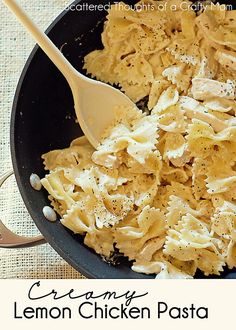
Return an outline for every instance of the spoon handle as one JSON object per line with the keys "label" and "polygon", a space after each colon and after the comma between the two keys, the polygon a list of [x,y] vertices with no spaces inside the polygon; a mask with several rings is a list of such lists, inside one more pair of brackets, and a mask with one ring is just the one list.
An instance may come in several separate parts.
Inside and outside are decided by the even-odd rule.
{"label": "spoon handle", "polygon": [[78,83],[78,76],[81,76],[63,55],[60,51],[53,43],[45,33],[40,30],[27,14],[20,6],[15,0],[2,0],[5,4],[15,15],[21,23],[28,31],[32,35],[34,39],[42,49],[62,73],[68,82],[71,87],[77,76],[77,85]]}

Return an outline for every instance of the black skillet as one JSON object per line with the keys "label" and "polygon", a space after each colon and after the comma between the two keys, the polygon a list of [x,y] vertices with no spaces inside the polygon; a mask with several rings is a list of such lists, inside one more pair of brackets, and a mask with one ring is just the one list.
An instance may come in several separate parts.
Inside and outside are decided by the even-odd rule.
{"label": "black skillet", "polygon": [[[67,262],[80,272],[89,278],[111,278],[146,279],[155,277],[132,272],[128,260],[122,260],[121,264],[114,266],[106,263],[88,247],[84,246],[81,237],[74,235],[58,222],[54,223],[47,222],[42,213],[43,206],[48,205],[47,192],[43,190],[39,192],[34,191],[30,186],[29,179],[31,173],[36,173],[42,177],[46,174],[42,164],[41,155],[46,152],[55,149],[67,147],[74,138],[83,135],[79,125],[75,123],[75,117],[71,92],[64,78],[43,52],[36,45],[25,66],[19,81],[14,100],[11,121],[11,149],[13,165],[18,187],[28,210],[35,223],[46,240]],[[47,31],[48,35],[57,46],[62,49],[63,53],[79,72],[85,73],[82,69],[84,56],[94,49],[102,47],[100,35],[103,29],[103,25],[106,15],[106,11],[70,10],[65,10],[52,24]],[[90,4],[103,4],[114,3],[115,1],[98,0],[86,1],[74,1],[72,9],[78,4],[84,8]],[[236,278],[236,272],[227,270],[221,275],[221,278]],[[129,4],[133,4],[138,1],[124,1]],[[198,278],[204,277],[200,272]],[[229,4],[230,0],[223,2]]]}

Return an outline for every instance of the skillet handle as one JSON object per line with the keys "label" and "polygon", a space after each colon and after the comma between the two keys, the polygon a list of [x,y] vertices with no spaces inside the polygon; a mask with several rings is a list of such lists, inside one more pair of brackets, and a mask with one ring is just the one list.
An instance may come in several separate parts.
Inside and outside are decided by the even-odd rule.
{"label": "skillet handle", "polygon": [[[1,220],[0,221],[0,248],[21,248],[33,246],[42,244],[46,243],[45,239],[41,235],[36,237],[25,237],[17,235],[12,232],[5,226]],[[0,178],[0,188],[1,188],[3,184],[10,176],[14,174],[13,170],[8,172],[1,177]]]}

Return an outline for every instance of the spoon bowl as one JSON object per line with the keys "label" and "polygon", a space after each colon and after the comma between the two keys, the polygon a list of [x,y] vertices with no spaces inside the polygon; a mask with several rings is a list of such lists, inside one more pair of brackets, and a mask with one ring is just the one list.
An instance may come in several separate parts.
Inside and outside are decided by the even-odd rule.
{"label": "spoon bowl", "polygon": [[96,149],[106,128],[111,125],[115,118],[115,114],[114,110],[117,105],[121,106],[130,107],[134,106],[133,102],[124,94],[120,91],[104,83],[96,81],[91,79],[87,79],[87,84],[85,79],[85,85],[76,88],[76,84],[72,89],[74,101],[74,105],[75,111],[81,127],[85,135],[89,141]]}

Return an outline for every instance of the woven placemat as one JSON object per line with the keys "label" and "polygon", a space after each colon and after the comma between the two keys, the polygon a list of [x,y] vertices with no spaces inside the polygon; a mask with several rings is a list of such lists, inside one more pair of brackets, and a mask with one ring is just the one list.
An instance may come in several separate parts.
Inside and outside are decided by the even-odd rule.
{"label": "woven placemat", "polygon": [[[13,98],[17,83],[22,70],[27,58],[32,50],[34,43],[30,37],[16,20],[16,19],[0,1],[0,175],[12,168],[10,153],[10,142],[9,138],[10,126],[10,116]],[[41,246],[24,249],[0,249],[0,278],[33,278],[50,279],[83,278],[80,274],[70,266],[47,244]],[[39,234],[32,220],[26,210],[13,177],[3,186],[0,192],[0,219],[11,229],[18,234],[26,236],[31,236]],[[71,1],[59,0],[21,0],[20,3],[39,26],[45,30],[52,21]]]}

